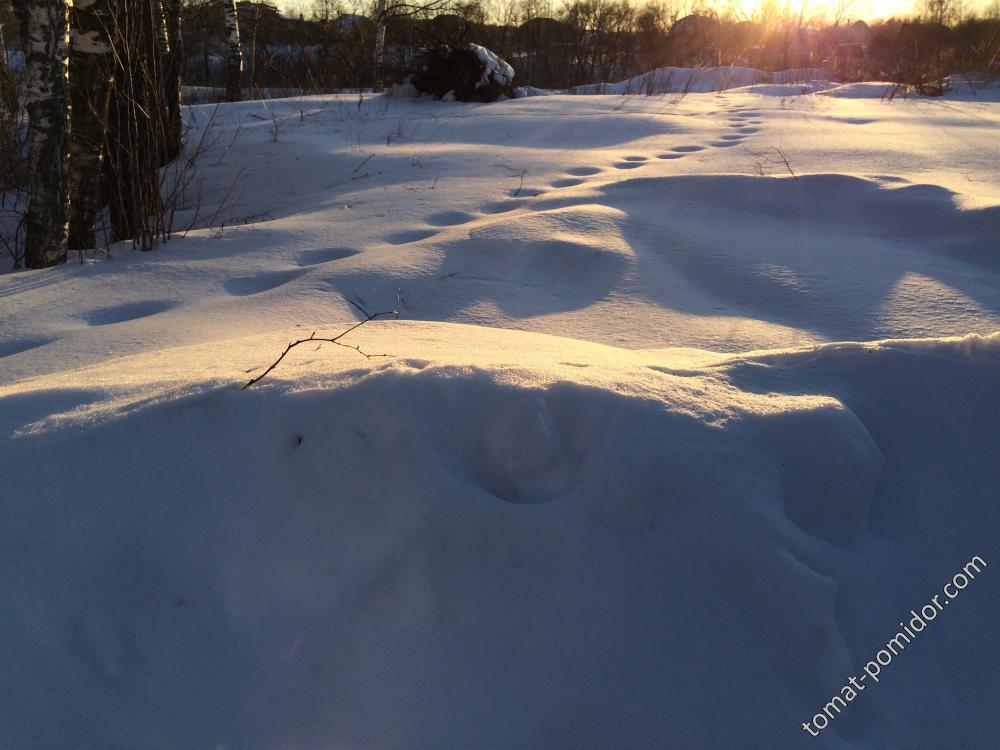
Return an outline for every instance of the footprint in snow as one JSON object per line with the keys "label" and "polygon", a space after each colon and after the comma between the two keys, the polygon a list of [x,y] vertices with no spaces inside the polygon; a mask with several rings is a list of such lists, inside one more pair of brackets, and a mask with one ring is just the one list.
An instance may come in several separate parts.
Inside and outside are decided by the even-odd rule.
{"label": "footprint in snow", "polygon": [[30,336],[21,338],[11,339],[4,341],[0,341],[0,358],[25,352],[45,345],[55,340],[55,338],[47,336]]}
{"label": "footprint in snow", "polygon": [[602,171],[600,168],[588,166],[583,166],[579,167],[575,167],[565,170],[567,174],[575,176],[589,176],[597,174]]}
{"label": "footprint in snow", "polygon": [[667,160],[672,159],[679,159],[684,157],[684,153],[665,153],[657,155],[658,160],[659,159]]}
{"label": "footprint in snow", "polygon": [[564,188],[577,186],[583,184],[583,180],[578,178],[567,178],[563,179],[558,179],[550,183],[551,187],[556,188]]}
{"label": "footprint in snow", "polygon": [[671,151],[678,153],[689,153],[704,150],[705,147],[696,145],[689,145],[687,146],[680,146],[672,148]]}
{"label": "footprint in snow", "polygon": [[440,227],[456,226],[472,221],[475,217],[470,214],[456,210],[451,210],[433,214],[425,218],[425,223],[431,226]]}
{"label": "footprint in snow", "polygon": [[634,169],[643,166],[643,162],[625,161],[614,164],[614,168],[625,170]]}
{"label": "footprint in snow", "polygon": [[739,145],[741,141],[728,141],[721,140],[717,141],[713,141],[708,144],[714,148],[727,148]]}
{"label": "footprint in snow", "polygon": [[526,201],[522,200],[505,200],[487,204],[482,207],[481,211],[486,214],[499,214],[513,211],[525,205]]}
{"label": "footprint in snow", "polygon": [[250,276],[232,278],[222,283],[225,290],[230,296],[249,296],[265,292],[282,286],[292,281],[302,275],[304,271],[299,270],[295,271],[283,271],[263,273]]}
{"label": "footprint in snow", "polygon": [[437,234],[437,231],[431,230],[406,230],[408,231],[399,232],[389,236],[386,240],[387,244],[398,245],[403,245],[427,239]]}
{"label": "footprint in snow", "polygon": [[537,396],[505,395],[495,411],[484,418],[472,469],[477,479],[499,500],[517,504],[536,504],[553,500],[566,494],[571,485],[573,464],[570,458],[563,421],[549,409],[544,399]]}
{"label": "footprint in snow", "polygon": [[641,162],[646,161],[649,157],[635,155],[633,156],[629,156],[623,157],[623,161],[634,162]]}
{"label": "footprint in snow", "polygon": [[305,250],[299,254],[296,260],[297,265],[302,266],[312,266],[339,260],[355,255],[359,252],[355,249],[343,247],[345,248],[332,248]]}
{"label": "footprint in snow", "polygon": [[107,325],[135,320],[154,315],[176,306],[177,302],[172,300],[152,300],[116,305],[97,309],[82,313],[79,317],[91,326],[100,326]]}

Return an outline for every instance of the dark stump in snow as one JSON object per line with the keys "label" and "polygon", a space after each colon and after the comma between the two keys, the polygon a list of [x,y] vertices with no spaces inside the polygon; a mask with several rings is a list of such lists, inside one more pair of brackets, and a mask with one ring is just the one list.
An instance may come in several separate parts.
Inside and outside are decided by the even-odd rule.
{"label": "dark stump in snow", "polygon": [[427,51],[422,58],[420,71],[413,76],[411,82],[421,94],[430,94],[439,99],[450,93],[459,101],[493,102],[503,95],[510,96],[513,71],[505,62],[499,61],[499,68],[482,54],[471,48],[452,48],[441,46]]}

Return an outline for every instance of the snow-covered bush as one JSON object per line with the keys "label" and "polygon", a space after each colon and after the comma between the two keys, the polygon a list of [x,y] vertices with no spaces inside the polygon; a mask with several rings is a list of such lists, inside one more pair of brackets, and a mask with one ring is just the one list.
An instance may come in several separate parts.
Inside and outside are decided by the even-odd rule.
{"label": "snow-covered bush", "polygon": [[495,101],[502,96],[511,96],[514,71],[511,65],[486,48],[471,43],[465,48],[438,47],[428,51],[421,62],[421,69],[411,80],[418,91],[431,94],[436,98],[453,98],[460,101],[473,101],[488,102]]}

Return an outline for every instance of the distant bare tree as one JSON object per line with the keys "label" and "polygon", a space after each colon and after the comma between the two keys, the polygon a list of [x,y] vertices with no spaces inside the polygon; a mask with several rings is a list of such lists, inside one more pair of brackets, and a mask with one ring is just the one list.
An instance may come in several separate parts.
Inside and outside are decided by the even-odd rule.
{"label": "distant bare tree", "polygon": [[21,34],[26,56],[26,107],[29,119],[29,184],[30,200],[27,209],[25,259],[28,268],[43,268],[66,262],[69,199],[67,185],[68,164],[67,47],[67,6],[65,0],[16,0],[14,8],[21,26]]}
{"label": "distant bare tree", "polygon": [[959,0],[923,0],[921,5],[924,17],[931,23],[942,25],[948,25],[957,21],[961,17],[963,9],[963,3]]}
{"label": "distant bare tree", "polygon": [[373,91],[377,93],[384,90],[385,43],[387,21],[391,17],[401,17],[412,16],[424,13],[431,13],[445,7],[447,0],[431,0],[427,2],[415,4],[406,2],[391,2],[387,4],[387,0],[376,0],[376,25],[374,53]]}
{"label": "distant bare tree", "polygon": [[226,101],[231,102],[241,101],[241,86],[243,62],[236,0],[222,0],[224,14],[228,53],[227,52]]}
{"label": "distant bare tree", "polygon": [[376,29],[374,51],[373,92],[378,93],[382,92],[384,87],[384,75],[383,70],[385,54],[384,54],[387,18],[386,0],[377,0],[376,9]]}
{"label": "distant bare tree", "polygon": [[855,3],[855,0],[836,0],[836,2],[830,6],[831,10],[833,26],[838,27],[847,19]]}

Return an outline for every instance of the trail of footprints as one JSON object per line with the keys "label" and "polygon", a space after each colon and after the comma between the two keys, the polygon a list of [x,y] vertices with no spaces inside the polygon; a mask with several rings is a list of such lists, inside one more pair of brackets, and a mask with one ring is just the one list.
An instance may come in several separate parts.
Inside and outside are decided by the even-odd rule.
{"label": "trail of footprints", "polygon": [[[531,198],[546,194],[546,189],[521,186],[511,190],[509,198],[485,204],[477,215],[453,209],[437,212],[425,217],[425,226],[395,233],[385,238],[386,243],[397,246],[406,245],[431,238],[447,228],[461,226],[483,216],[507,213],[529,205]],[[303,251],[295,263],[300,268],[229,279],[222,285],[230,296],[243,297],[257,295],[294,281],[310,267],[345,259],[357,253],[353,248],[322,248]],[[754,110],[728,109],[726,126],[729,131],[704,145],[678,145],[655,157],[662,160],[680,159],[708,148],[729,148],[740,145],[746,138],[760,131],[760,112]],[[176,304],[172,299],[152,302],[132,303],[93,310],[80,316],[87,325],[100,326],[134,320],[164,312]],[[568,169],[565,176],[549,183],[549,188],[558,190],[583,185],[587,177],[599,175],[606,170],[593,166],[579,166]],[[18,341],[0,349],[0,358],[49,343],[51,339]],[[642,168],[649,160],[647,156],[629,155],[612,164],[613,169],[627,171]]]}
{"label": "trail of footprints", "polygon": [[[545,194],[547,189],[521,186],[509,191],[510,198],[485,204],[478,215],[457,211],[446,211],[432,214],[425,219],[426,227],[397,233],[386,238],[386,242],[393,245],[404,245],[427,239],[436,235],[444,229],[469,223],[484,215],[495,215],[514,211],[529,204],[530,199]],[[730,132],[721,135],[704,145],[679,145],[657,155],[656,159],[665,160],[678,159],[711,148],[730,148],[742,144],[745,139],[759,131],[763,121],[759,119],[761,113],[755,110],[733,109],[727,111],[726,127]],[[566,176],[553,180],[547,187],[557,190],[579,186],[586,182],[585,178],[601,174],[606,170],[593,166],[579,166],[566,169]],[[613,169],[628,171],[643,167],[649,160],[648,156],[629,155],[612,164]]]}
{"label": "trail of footprints", "polygon": [[[733,132],[719,136],[714,140],[708,142],[708,147],[715,148],[729,148],[740,145],[748,136],[758,133],[763,120],[755,119],[761,115],[756,110],[728,110],[729,116],[726,127]],[[658,155],[657,158],[665,160],[681,158],[687,154],[705,150],[706,146],[694,145],[684,145],[675,147],[664,153]]]}

